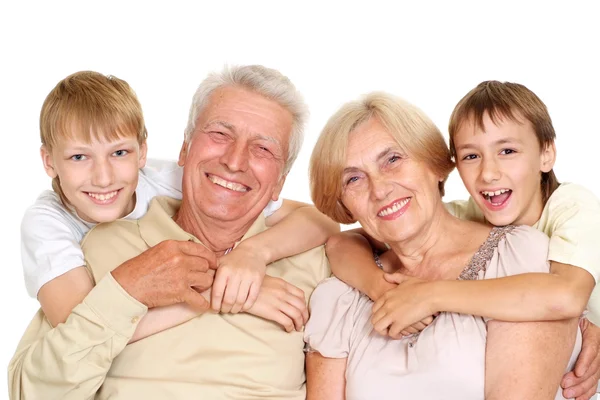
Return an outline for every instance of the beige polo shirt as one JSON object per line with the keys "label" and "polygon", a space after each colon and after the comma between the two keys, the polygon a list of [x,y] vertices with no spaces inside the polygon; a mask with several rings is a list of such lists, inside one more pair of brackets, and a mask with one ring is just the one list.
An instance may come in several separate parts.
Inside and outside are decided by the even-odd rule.
{"label": "beige polo shirt", "polygon": [[[29,326],[9,367],[9,385],[12,398],[43,399],[192,399],[305,399],[305,386],[303,342],[302,332],[286,333],[279,325],[248,314],[224,315],[207,313],[180,325],[126,346],[140,318],[146,311],[145,307],[127,294],[108,273],[117,266],[163,240],[198,240],[180,228],[171,218],[179,207],[180,201],[167,198],[158,198],[152,201],[148,212],[142,219],[135,221],[122,220],[97,226],[87,235],[82,244],[88,267],[97,285],[81,305],[76,307],[66,323],[52,330],[40,311]],[[331,274],[322,246],[307,252],[272,263],[267,268],[268,275],[282,278],[305,291],[307,299],[320,281]],[[260,215],[242,240],[265,230],[264,216]]]}

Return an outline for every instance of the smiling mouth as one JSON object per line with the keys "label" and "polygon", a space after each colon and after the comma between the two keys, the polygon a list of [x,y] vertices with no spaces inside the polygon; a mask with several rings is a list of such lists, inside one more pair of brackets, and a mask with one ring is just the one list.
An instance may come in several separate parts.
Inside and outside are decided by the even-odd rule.
{"label": "smiling mouth", "polygon": [[210,174],[206,174],[209,180],[213,183],[224,188],[237,192],[247,192],[251,189],[246,186],[239,183],[228,181],[217,176]]}
{"label": "smiling mouth", "polygon": [[115,197],[119,192],[120,190],[121,189],[113,191],[104,193],[86,192],[85,193],[90,197],[96,200],[101,201],[108,201]]}
{"label": "smiling mouth", "polygon": [[512,190],[508,189],[501,189],[494,191],[482,191],[480,192],[484,199],[491,204],[495,206],[501,205],[512,195]]}
{"label": "smiling mouth", "polygon": [[398,202],[393,203],[391,206],[384,209],[377,213],[377,216],[382,217],[384,217],[392,214],[398,211],[404,207],[410,200],[410,197],[402,200]]}

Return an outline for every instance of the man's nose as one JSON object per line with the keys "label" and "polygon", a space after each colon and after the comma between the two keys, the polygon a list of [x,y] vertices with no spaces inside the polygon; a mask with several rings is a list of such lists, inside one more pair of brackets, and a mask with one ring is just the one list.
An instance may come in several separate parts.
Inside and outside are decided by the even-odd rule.
{"label": "man's nose", "polygon": [[243,171],[247,170],[248,166],[248,162],[249,156],[247,147],[245,143],[236,141],[229,146],[226,151],[223,155],[221,159],[221,163],[227,167],[230,171],[234,172]]}

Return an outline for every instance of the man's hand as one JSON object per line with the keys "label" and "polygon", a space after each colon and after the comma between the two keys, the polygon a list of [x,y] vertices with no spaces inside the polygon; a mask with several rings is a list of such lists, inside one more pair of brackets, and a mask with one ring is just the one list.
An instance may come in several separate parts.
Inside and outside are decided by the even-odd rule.
{"label": "man's hand", "polygon": [[428,282],[417,278],[407,276],[397,272],[393,274],[385,274],[384,277],[388,282],[399,284],[396,288],[390,290],[383,294],[373,305],[373,315],[371,321],[375,330],[382,335],[390,336],[391,338],[398,339],[404,336],[419,332],[433,321],[433,315],[435,311],[430,309],[428,301],[429,295]]}
{"label": "man's hand", "polygon": [[245,247],[242,242],[228,254],[218,259],[218,267],[212,288],[211,301],[211,306],[214,311],[219,311],[223,313],[237,313],[241,311],[249,310],[255,302],[259,295],[260,288],[266,272],[266,262],[264,258],[251,249]]}
{"label": "man's hand", "polygon": [[596,392],[600,374],[600,328],[583,319],[580,324],[583,335],[582,349],[576,362],[574,370],[566,374],[563,378],[561,385],[563,389],[563,396],[566,398],[574,398],[577,400],[589,400]]}
{"label": "man's hand", "polygon": [[280,278],[265,276],[259,295],[255,303],[247,312],[253,315],[276,322],[280,325],[289,333],[293,330],[300,331],[308,319],[308,312],[305,300],[304,292],[300,289]]}
{"label": "man's hand", "polygon": [[113,277],[128,293],[149,308],[164,306],[185,302],[198,311],[206,311],[209,306],[208,302],[199,292],[204,291],[212,285],[216,260],[215,254],[203,245],[189,241],[182,241],[166,240],[125,262],[112,271]]}

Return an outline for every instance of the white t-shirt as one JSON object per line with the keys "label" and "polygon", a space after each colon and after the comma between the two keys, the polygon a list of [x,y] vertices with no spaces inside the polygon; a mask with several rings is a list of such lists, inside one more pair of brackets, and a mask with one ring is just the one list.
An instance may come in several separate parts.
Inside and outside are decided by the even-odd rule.
{"label": "white t-shirt", "polygon": [[[21,225],[21,254],[26,288],[31,297],[36,297],[39,290],[45,283],[73,269],[85,265],[83,253],[79,244],[85,235],[95,224],[84,221],[73,212],[66,209],[55,192],[46,190],[38,197],[33,205],[26,210]],[[167,196],[181,200],[182,170],[174,161],[148,160],[146,167],[140,170],[138,185],[136,189],[136,204],[134,210],[125,219],[138,219],[146,213],[151,200],[154,196]],[[270,216],[282,206],[282,198],[275,202],[271,201],[264,210],[265,217]]]}

